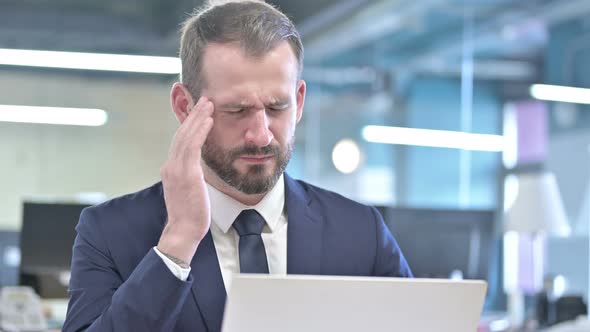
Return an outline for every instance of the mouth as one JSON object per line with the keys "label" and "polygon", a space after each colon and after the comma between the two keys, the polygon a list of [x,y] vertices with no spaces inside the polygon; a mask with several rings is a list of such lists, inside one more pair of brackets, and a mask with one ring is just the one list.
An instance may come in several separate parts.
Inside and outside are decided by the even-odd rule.
{"label": "mouth", "polygon": [[274,155],[244,155],[239,158],[239,159],[248,163],[255,164],[261,164],[266,163],[274,159]]}

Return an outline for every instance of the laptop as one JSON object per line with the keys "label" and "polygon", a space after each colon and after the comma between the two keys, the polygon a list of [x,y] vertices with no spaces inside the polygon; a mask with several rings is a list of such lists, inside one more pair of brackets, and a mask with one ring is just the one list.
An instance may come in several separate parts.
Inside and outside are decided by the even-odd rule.
{"label": "laptop", "polygon": [[284,332],[299,331],[314,332],[337,331],[341,332],[376,331],[428,332],[473,332],[477,330],[487,286],[486,282],[477,280],[467,281],[455,281],[443,279],[416,279],[364,277],[316,276],[288,276],[240,274],[234,276],[227,298],[222,328],[222,332],[272,332],[280,331]]}

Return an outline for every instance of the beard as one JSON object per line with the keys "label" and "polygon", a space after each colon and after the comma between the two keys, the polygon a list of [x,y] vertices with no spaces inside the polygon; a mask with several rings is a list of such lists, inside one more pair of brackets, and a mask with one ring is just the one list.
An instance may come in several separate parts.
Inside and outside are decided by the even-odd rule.
{"label": "beard", "polygon": [[[283,173],[291,157],[294,143],[294,136],[283,149],[280,145],[269,145],[264,147],[246,146],[225,150],[207,138],[202,149],[202,157],[207,166],[221,179],[227,184],[245,194],[261,194],[270,191]],[[234,161],[243,156],[256,156],[259,155],[273,156],[275,161],[272,165],[249,165],[245,173],[240,173],[233,165]],[[268,167],[273,167],[269,175],[267,169]]]}

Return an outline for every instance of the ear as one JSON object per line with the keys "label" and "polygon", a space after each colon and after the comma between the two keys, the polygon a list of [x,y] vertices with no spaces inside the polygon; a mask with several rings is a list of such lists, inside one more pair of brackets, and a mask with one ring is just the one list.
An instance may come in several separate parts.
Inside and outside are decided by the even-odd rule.
{"label": "ear", "polygon": [[298,95],[296,96],[297,102],[297,112],[296,116],[297,116],[296,120],[297,124],[301,120],[303,109],[305,103],[306,89],[306,83],[303,79],[298,82],[297,90],[296,94]]}
{"label": "ear", "polygon": [[172,109],[178,121],[182,124],[186,119],[190,111],[194,105],[193,99],[191,94],[186,87],[181,83],[177,82],[171,87],[170,97]]}

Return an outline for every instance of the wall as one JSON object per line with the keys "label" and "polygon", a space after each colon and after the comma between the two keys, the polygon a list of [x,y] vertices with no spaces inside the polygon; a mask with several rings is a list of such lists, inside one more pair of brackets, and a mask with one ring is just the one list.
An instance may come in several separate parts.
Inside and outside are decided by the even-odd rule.
{"label": "wall", "polygon": [[168,95],[171,79],[151,76],[95,75],[91,73],[68,73],[13,71],[0,71],[0,104],[101,108],[108,112],[109,120],[104,127],[85,127],[6,123],[0,122],[0,229],[16,229],[20,227],[21,202],[24,197],[36,196],[70,198],[81,192],[101,192],[111,197],[138,190],[158,181],[160,166],[166,157],[169,144],[177,125],[169,106]]}
{"label": "wall", "polygon": [[[402,192],[407,192],[406,205],[417,206],[460,207],[460,183],[461,175],[459,150],[421,147],[407,147],[406,174],[399,174],[406,177],[407,187]],[[407,126],[416,128],[461,131],[461,86],[459,80],[436,78],[424,78],[416,81],[413,85],[407,101]],[[497,179],[500,167],[500,154],[491,152],[471,152],[470,172],[469,201],[466,207],[473,208],[494,208],[497,203]],[[500,121],[501,105],[492,88],[486,84],[477,81],[474,87],[473,103],[472,132],[482,134],[499,134],[501,126]]]}

